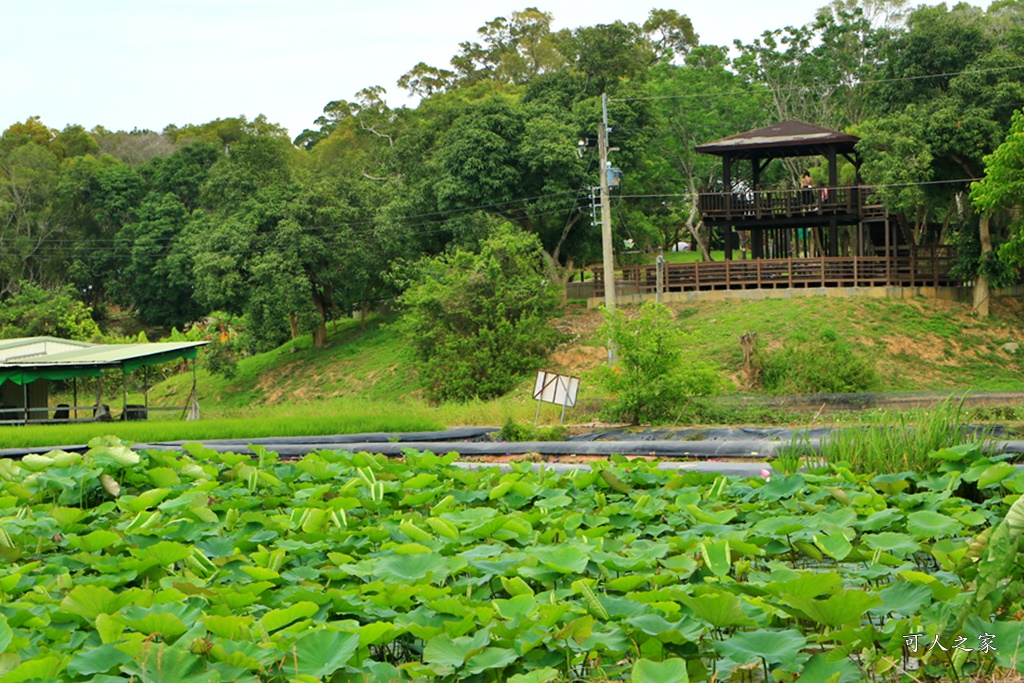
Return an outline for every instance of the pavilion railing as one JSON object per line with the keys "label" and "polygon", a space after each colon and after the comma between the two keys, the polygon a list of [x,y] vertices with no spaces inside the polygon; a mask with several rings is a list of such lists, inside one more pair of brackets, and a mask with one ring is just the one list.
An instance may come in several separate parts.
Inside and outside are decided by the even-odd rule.
{"label": "pavilion railing", "polygon": [[[961,283],[952,279],[949,274],[954,262],[953,248],[945,246],[925,247],[890,257],[880,256],[866,256],[733,260],[665,264],[663,292],[675,292],[709,290],[832,287],[913,286],[954,286]],[[621,294],[654,294],[657,290],[657,271],[655,265],[633,265],[616,269],[616,291]],[[595,284],[594,297],[604,297],[603,271],[598,267],[593,269]]]}
{"label": "pavilion railing", "polygon": [[759,219],[790,218],[812,215],[841,215],[858,214],[862,208],[864,200],[870,193],[870,188],[858,186],[838,186],[783,190],[736,191],[731,193],[700,193],[698,197],[698,209],[705,220],[724,219]]}

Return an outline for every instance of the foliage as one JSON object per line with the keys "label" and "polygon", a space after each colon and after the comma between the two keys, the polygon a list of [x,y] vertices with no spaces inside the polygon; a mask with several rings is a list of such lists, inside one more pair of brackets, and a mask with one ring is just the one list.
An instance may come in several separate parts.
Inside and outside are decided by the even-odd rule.
{"label": "foliage", "polygon": [[678,416],[689,397],[715,394],[721,381],[717,372],[699,360],[684,357],[685,337],[673,319],[672,311],[662,304],[647,301],[630,317],[621,309],[606,313],[601,335],[609,340],[617,359],[614,366],[602,368],[597,379],[615,395],[606,412],[614,419],[625,419],[632,424],[669,419]]}
{"label": "foliage", "polygon": [[778,349],[770,350],[761,345],[755,350],[755,363],[760,371],[761,384],[771,394],[848,393],[874,390],[880,386],[880,379],[871,362],[858,351],[851,343],[840,337],[833,329],[825,329],[815,338],[801,338],[791,339]]}
{"label": "foliage", "polygon": [[526,372],[536,369],[560,337],[548,323],[558,308],[559,295],[545,278],[537,238],[506,225],[482,243],[479,254],[458,250],[420,264],[416,280],[400,299],[405,312],[401,325],[414,354],[421,380],[433,400],[465,400],[498,396],[511,390]]}
{"label": "foliage", "polygon": [[548,427],[538,427],[528,424],[519,424],[510,417],[503,425],[499,433],[500,438],[505,441],[514,442],[543,441],[564,441],[568,434],[568,429],[563,425],[556,425]]}
{"label": "foliage", "polygon": [[[408,451],[402,460],[327,450],[289,461],[259,447],[255,458],[189,446],[186,453],[130,450],[115,438],[95,438],[86,454],[60,452],[0,462],[0,552],[3,558],[0,660],[20,674],[62,683],[107,679],[312,681],[373,676],[386,680],[685,681],[728,680],[758,667],[768,680],[896,681],[895,671],[921,667],[922,675],[991,678],[993,666],[1016,666],[1013,643],[1021,637],[1021,570],[1013,552],[1020,535],[1020,504],[1010,505],[1024,490],[1024,473],[973,445],[936,452],[936,472],[855,475],[848,470],[748,479],[658,469],[658,463],[620,458],[563,474],[514,462],[509,470],[456,468],[455,457]],[[955,492],[970,483],[979,496],[964,499]],[[984,634],[995,635],[994,649],[978,649]],[[973,651],[953,656],[955,641]]]}
{"label": "foliage", "polygon": [[1023,205],[1021,191],[1024,187],[1024,111],[1018,111],[1014,113],[1010,130],[1005,140],[991,155],[985,157],[985,177],[971,186],[971,200],[980,211],[990,214],[1006,213],[1009,219],[1010,239],[1000,247],[1000,258],[1019,269],[1024,263],[1024,222],[1021,211]]}
{"label": "foliage", "polygon": [[237,374],[238,355],[233,343],[229,340],[225,341],[215,340],[205,347],[204,346],[201,360],[206,368],[211,374],[218,375],[227,379],[233,379]]}
{"label": "foliage", "polygon": [[963,423],[963,399],[951,397],[931,409],[884,410],[871,425],[831,430],[815,453],[808,451],[806,443],[798,439],[794,446],[795,451],[809,460],[848,467],[856,473],[898,472],[903,471],[928,472],[934,469],[935,462],[931,455],[934,451],[959,446],[969,434],[971,439],[981,441],[989,437],[989,430],[976,428]]}
{"label": "foliage", "polygon": [[74,298],[74,292],[69,288],[62,288],[55,291],[45,289],[30,282],[23,282],[18,292],[4,300],[0,306],[0,338],[35,336],[48,336],[85,341],[92,341],[102,336],[99,327],[92,318],[90,309]]}

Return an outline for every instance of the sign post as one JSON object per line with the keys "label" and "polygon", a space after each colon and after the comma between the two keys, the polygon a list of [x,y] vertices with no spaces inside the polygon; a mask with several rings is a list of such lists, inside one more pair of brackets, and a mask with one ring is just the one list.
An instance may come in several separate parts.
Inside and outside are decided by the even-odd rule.
{"label": "sign post", "polygon": [[535,418],[535,427],[538,423],[541,403],[546,402],[562,406],[560,423],[564,423],[565,411],[567,407],[575,407],[580,380],[576,377],[561,375],[552,372],[538,371],[533,396],[538,402],[537,410]]}

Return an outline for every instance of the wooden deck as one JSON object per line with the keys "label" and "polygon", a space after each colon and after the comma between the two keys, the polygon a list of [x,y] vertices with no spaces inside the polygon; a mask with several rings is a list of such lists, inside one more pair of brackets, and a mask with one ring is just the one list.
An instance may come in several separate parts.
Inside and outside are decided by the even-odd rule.
{"label": "wooden deck", "polygon": [[[883,256],[764,259],[665,264],[664,292],[796,288],[910,286],[954,286],[960,283],[951,279],[949,272],[953,264],[952,248],[943,246],[920,248],[914,252],[887,258]],[[657,270],[653,264],[617,268],[616,275],[617,288],[631,294],[655,294],[657,290]],[[602,270],[598,267],[594,269],[596,297],[604,297],[604,283]]]}
{"label": "wooden deck", "polygon": [[777,226],[780,221],[794,221],[802,223],[826,222],[834,217],[849,221],[861,216],[864,208],[864,200],[870,193],[870,188],[857,186],[839,186],[839,187],[723,193],[701,193],[698,198],[698,205],[701,216],[707,224],[755,225],[763,221]]}

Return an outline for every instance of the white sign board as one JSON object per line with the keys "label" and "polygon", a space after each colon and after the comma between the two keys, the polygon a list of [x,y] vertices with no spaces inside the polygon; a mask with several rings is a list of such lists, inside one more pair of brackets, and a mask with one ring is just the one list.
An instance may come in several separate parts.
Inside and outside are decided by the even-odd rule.
{"label": "white sign board", "polygon": [[580,380],[576,377],[560,375],[556,373],[544,371],[538,371],[533,396],[537,400],[567,407],[575,407]]}

